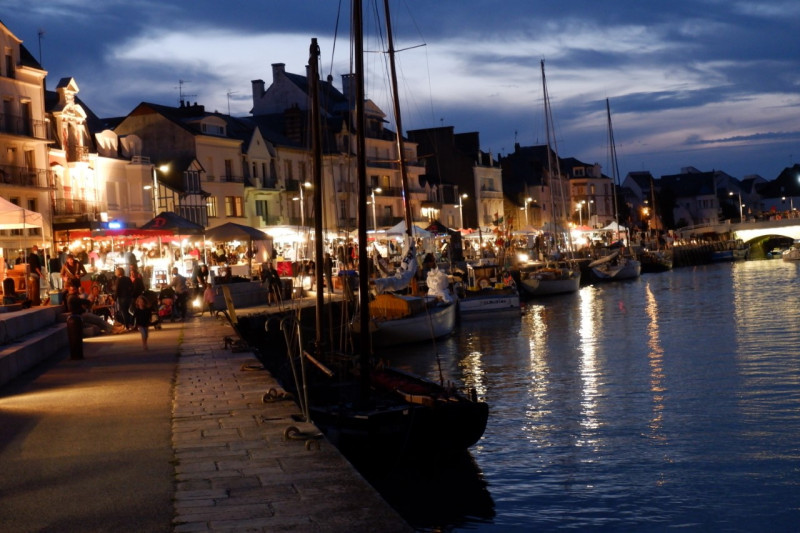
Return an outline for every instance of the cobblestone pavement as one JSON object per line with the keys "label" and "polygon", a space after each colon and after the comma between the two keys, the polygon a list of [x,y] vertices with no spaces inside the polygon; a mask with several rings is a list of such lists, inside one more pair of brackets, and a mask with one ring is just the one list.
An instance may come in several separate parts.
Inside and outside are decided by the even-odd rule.
{"label": "cobblestone pavement", "polygon": [[176,479],[174,532],[217,531],[285,531],[354,532],[365,531],[398,532],[412,530],[401,518],[339,453],[325,439],[285,438],[286,429],[293,426],[300,430],[298,437],[317,434],[313,425],[296,422],[292,417],[301,411],[293,401],[282,399],[264,401],[264,395],[271,389],[281,392],[280,386],[249,352],[237,352],[224,346],[223,337],[234,335],[232,327],[223,320],[201,317],[184,323],[173,401],[172,438],[176,460],[175,471]]}

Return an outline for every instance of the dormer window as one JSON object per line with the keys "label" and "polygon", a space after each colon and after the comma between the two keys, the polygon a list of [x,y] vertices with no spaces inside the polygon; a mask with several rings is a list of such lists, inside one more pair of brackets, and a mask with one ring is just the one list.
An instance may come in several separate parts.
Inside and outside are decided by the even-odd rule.
{"label": "dormer window", "polygon": [[201,124],[201,131],[206,134],[213,135],[221,136],[225,136],[225,127],[218,125],[206,123],[205,122]]}

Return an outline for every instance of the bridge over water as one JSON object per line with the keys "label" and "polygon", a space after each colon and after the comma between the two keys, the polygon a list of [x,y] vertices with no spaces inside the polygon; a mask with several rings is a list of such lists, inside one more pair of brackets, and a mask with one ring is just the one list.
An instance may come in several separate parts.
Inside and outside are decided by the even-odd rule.
{"label": "bridge over water", "polygon": [[731,233],[734,239],[740,239],[751,246],[751,251],[758,249],[766,253],[769,241],[786,240],[800,240],[800,218],[783,218],[779,220],[750,221],[741,223],[734,223],[728,222],[711,225],[695,226],[687,228],[682,228],[678,231],[679,235],[685,239],[691,237],[714,233],[720,234]]}
{"label": "bridge over water", "polygon": [[762,240],[767,237],[781,237],[794,239],[800,239],[800,218],[784,218],[780,220],[772,220],[737,223],[722,223],[711,225],[694,226],[686,228],[681,228],[678,232],[684,239],[693,235],[697,236],[710,233],[721,234],[731,232],[735,238],[747,242]]}

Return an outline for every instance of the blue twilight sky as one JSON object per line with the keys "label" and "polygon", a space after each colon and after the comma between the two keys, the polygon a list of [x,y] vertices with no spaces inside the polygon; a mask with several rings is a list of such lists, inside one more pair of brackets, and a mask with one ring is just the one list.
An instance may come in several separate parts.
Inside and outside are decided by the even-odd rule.
{"label": "blue twilight sky", "polygon": [[[506,154],[513,151],[515,141],[523,145],[545,143],[540,62],[544,58],[559,155],[599,164],[610,175],[604,99],[610,98],[620,171],[650,170],[655,176],[677,173],[683,166],[723,170],[739,178],[752,173],[771,179],[800,158],[800,2],[796,0],[674,0],[666,3],[629,0],[547,2],[540,0],[391,0],[401,86],[404,128],[411,129],[449,125],[457,132],[479,131],[483,150]],[[349,67],[349,2],[330,0],[271,1],[261,0],[0,0],[0,18],[38,59],[41,29],[41,57],[51,89],[62,76],[76,78],[82,99],[101,117],[126,115],[142,100],[177,106],[181,79],[184,94],[211,110],[246,116],[251,106],[251,79],[271,83],[271,63],[285,63],[288,72],[304,74],[311,36],[320,39],[323,74],[332,74],[337,88]],[[367,95],[389,113],[384,58],[375,39],[366,42],[368,68],[375,73],[368,82]],[[375,8],[367,1],[367,28],[373,27]]]}

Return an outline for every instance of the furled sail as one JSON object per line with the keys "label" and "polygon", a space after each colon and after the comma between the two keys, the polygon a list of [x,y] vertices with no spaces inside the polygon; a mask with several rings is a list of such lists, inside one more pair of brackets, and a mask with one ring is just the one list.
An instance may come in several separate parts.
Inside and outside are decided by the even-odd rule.
{"label": "furled sail", "polygon": [[418,266],[416,258],[416,247],[412,239],[409,247],[400,265],[393,276],[378,278],[374,280],[376,291],[379,294],[389,291],[395,291],[404,289],[410,284],[416,273]]}

